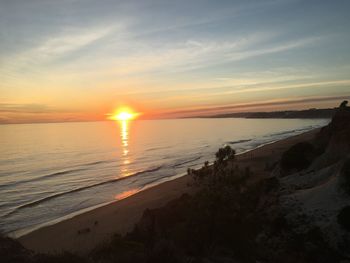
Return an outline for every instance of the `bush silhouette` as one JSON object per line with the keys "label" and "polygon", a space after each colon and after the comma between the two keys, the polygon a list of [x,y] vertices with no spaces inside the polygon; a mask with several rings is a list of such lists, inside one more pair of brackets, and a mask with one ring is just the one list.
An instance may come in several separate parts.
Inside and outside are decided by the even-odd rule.
{"label": "bush silhouette", "polygon": [[281,166],[284,171],[294,171],[292,170],[300,171],[307,168],[311,163],[315,155],[314,153],[314,149],[313,145],[307,142],[301,142],[291,147],[290,149],[283,153],[281,161]]}
{"label": "bush silhouette", "polygon": [[216,157],[216,161],[221,164],[225,163],[229,160],[234,160],[235,154],[235,150],[233,149],[229,146],[225,146],[225,147],[219,149],[215,155]]}
{"label": "bush silhouette", "polygon": [[350,206],[345,206],[347,207],[342,208],[339,213],[337,217],[337,220],[340,225],[348,231],[350,231]]}
{"label": "bush silhouette", "polygon": [[345,100],[339,105],[339,108],[343,108],[347,107],[348,102],[349,101]]}
{"label": "bush silhouette", "polygon": [[344,164],[341,171],[341,176],[343,177],[343,181],[342,186],[346,193],[350,195],[350,159],[347,159]]}

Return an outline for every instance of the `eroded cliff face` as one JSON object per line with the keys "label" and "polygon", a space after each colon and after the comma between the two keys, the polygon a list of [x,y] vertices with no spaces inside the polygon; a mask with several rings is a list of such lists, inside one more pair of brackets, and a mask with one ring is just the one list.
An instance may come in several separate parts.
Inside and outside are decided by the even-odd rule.
{"label": "eroded cliff face", "polygon": [[319,169],[328,165],[333,164],[348,156],[350,152],[350,107],[343,107],[338,109],[333,117],[331,122],[318,133],[313,143],[316,149],[322,154],[317,158],[313,164],[313,169]]}
{"label": "eroded cliff face", "polygon": [[[309,227],[318,227],[322,232],[330,246],[337,250],[346,257],[350,257],[350,232],[343,226],[339,224],[338,216],[341,210],[350,205],[350,195],[346,190],[346,175],[344,171],[344,167],[350,158],[350,107],[343,107],[338,109],[331,122],[319,132],[313,141],[311,142],[318,154],[312,162],[309,167],[301,171],[292,173],[280,178],[281,189],[280,201],[286,212],[288,220],[295,223],[299,231],[305,231]],[[303,221],[299,220],[303,217]]]}

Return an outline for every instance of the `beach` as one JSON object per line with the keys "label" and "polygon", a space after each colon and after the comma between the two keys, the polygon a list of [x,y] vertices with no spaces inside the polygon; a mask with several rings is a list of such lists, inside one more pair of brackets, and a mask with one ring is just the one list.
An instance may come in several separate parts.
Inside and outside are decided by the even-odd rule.
{"label": "beach", "polygon": [[[137,193],[126,198],[62,221],[39,229],[23,236],[18,239],[25,247],[38,252],[58,253],[63,251],[67,251],[81,254],[85,254],[98,245],[108,241],[113,234],[118,234],[123,235],[130,231],[139,220],[145,209],[151,209],[161,207],[170,201],[180,196],[185,193],[190,193],[195,191],[195,187],[191,186],[191,178],[185,174],[185,176],[169,181]],[[296,143],[312,139],[319,129],[314,130],[279,141],[268,144],[237,156],[236,163],[239,167],[250,167],[256,180],[270,175],[266,170],[266,166],[272,164],[277,161],[285,150]]]}
{"label": "beach", "polygon": [[[13,125],[4,125],[0,127],[0,165],[0,196],[2,197],[0,207],[0,231],[14,237],[19,237],[49,224],[53,224],[108,204],[167,181],[173,180],[186,174],[188,168],[197,169],[206,161],[212,162],[219,147],[229,145],[235,149],[238,154],[251,150],[271,142],[281,140],[326,125],[328,120],[309,119],[305,120],[262,119],[223,119],[186,119],[133,121],[124,126],[120,123],[107,122]],[[57,136],[54,140],[50,139],[53,130]],[[211,127],[221,127],[215,130]]]}

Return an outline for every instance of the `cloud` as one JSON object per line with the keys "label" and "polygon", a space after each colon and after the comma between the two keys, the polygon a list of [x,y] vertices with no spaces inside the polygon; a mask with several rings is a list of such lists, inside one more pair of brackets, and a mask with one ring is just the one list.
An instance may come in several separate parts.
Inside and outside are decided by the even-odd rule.
{"label": "cloud", "polygon": [[47,104],[27,103],[0,103],[0,124],[28,123],[56,122],[77,121],[87,121],[96,120],[98,116],[92,116],[92,120],[89,114],[78,110],[71,110],[66,108],[62,109],[46,105]]}
{"label": "cloud", "polygon": [[[277,91],[293,89],[304,88],[318,87],[335,86],[350,86],[350,79],[346,79],[344,80],[323,81],[304,83],[290,84],[282,83],[278,81],[274,82],[263,82],[248,84],[234,86],[230,86],[213,88],[213,90],[218,89],[225,89],[224,91],[211,93],[210,94],[211,97],[216,96],[224,96],[243,93],[253,93],[271,91]],[[200,95],[193,96],[197,98],[202,96],[203,97],[208,96],[208,94]],[[298,79],[293,79],[296,80]]]}
{"label": "cloud", "polygon": [[292,99],[287,99],[271,100],[259,102],[247,103],[229,105],[221,106],[208,107],[192,109],[176,111],[170,111],[164,114],[164,116],[174,116],[178,117],[193,116],[197,116],[195,115],[201,116],[214,114],[223,112],[227,113],[232,112],[236,112],[251,108],[255,108],[262,107],[287,105],[300,104],[320,102],[331,101],[339,101],[349,99],[349,95],[345,95],[341,96],[334,96],[312,97]]}
{"label": "cloud", "polygon": [[25,48],[21,51],[2,57],[0,75],[5,79],[11,79],[22,78],[26,75],[30,75],[34,73],[41,73],[43,69],[46,70],[47,64],[65,56],[69,55],[82,49],[105,37],[109,34],[117,29],[117,27],[103,27],[99,28],[90,28],[86,29],[74,28],[67,29],[58,34],[49,34],[38,44],[28,49]]}
{"label": "cloud", "polygon": [[58,36],[49,37],[44,43],[30,52],[40,56],[46,56],[50,57],[57,56],[70,52],[77,50],[94,42],[104,37],[113,30],[110,28],[99,28],[95,29],[91,29],[82,31],[70,30]]}
{"label": "cloud", "polygon": [[320,37],[307,37],[300,39],[294,40],[284,43],[278,45],[274,45],[270,47],[255,50],[251,50],[240,52],[233,53],[228,56],[228,59],[233,61],[237,61],[260,56],[287,51],[307,46],[309,46],[323,39]]}
{"label": "cloud", "polygon": [[66,110],[57,109],[44,104],[40,104],[30,103],[26,104],[6,103],[0,103],[0,113],[32,113],[39,114],[44,113],[42,114],[51,113],[69,112],[71,111],[64,109]]}
{"label": "cloud", "polygon": [[155,87],[153,89],[145,90],[129,90],[124,92],[123,95],[136,96],[153,96],[156,98],[164,99],[168,97],[180,96],[179,98],[190,96],[192,100],[208,97],[212,99],[216,96],[226,96],[231,94],[250,93],[258,93],[268,91],[278,91],[301,88],[322,87],[333,86],[342,87],[350,85],[350,79],[326,80],[322,79],[323,75],[318,75],[311,71],[298,69],[279,69],[275,71],[245,72],[244,74],[240,74],[236,77],[223,77],[211,79],[212,80],[205,79],[191,85],[185,83],[184,85],[177,84],[177,88],[162,89]]}
{"label": "cloud", "polygon": [[[141,43],[132,48],[136,52],[117,59],[113,64],[114,72],[117,76],[130,75],[149,73],[176,73],[215,66],[231,62],[235,62],[275,53],[279,53],[312,45],[321,40],[321,37],[308,37],[272,45],[274,39],[279,33],[265,32],[257,32],[247,35],[236,37],[232,39],[223,39],[214,41],[210,40],[202,40],[190,39],[183,42],[165,45],[164,47],[154,47],[147,45]],[[257,48],[263,43],[268,46],[264,48]]]}
{"label": "cloud", "polygon": [[28,113],[38,113],[47,112],[48,108],[46,105],[36,104],[18,104],[4,103],[0,103],[0,112],[5,113],[17,113],[21,112]]}

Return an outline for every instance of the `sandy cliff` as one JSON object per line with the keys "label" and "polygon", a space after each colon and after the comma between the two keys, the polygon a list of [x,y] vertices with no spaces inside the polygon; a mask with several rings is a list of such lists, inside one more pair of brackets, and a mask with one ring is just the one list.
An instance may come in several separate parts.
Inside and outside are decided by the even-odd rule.
{"label": "sandy cliff", "polygon": [[350,160],[350,107],[339,108],[329,125],[325,127],[320,131],[312,142],[317,154],[310,166],[306,169],[284,176],[280,178],[281,186],[281,195],[280,200],[282,205],[287,212],[289,221],[300,222],[298,228],[302,231],[309,227],[319,227],[320,229],[327,238],[330,245],[343,254],[349,256],[350,252],[350,233],[340,225],[337,219],[338,215],[343,208],[350,205],[350,194],[346,192],[344,185],[346,184],[346,175],[344,169],[345,164]]}

